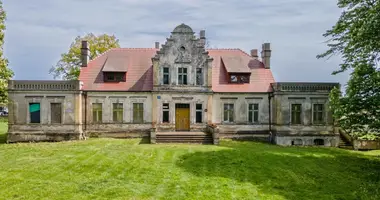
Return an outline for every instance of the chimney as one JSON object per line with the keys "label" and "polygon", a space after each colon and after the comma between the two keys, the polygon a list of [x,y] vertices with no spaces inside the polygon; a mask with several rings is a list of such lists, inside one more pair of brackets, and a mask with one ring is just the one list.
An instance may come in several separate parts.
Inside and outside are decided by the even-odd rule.
{"label": "chimney", "polygon": [[88,42],[84,40],[83,39],[81,46],[82,44],[81,49],[81,67],[87,67],[87,66],[89,62],[90,51],[88,46]]}
{"label": "chimney", "polygon": [[155,42],[155,49],[159,49],[160,42],[159,44],[159,42]]}
{"label": "chimney", "polygon": [[262,61],[266,69],[270,69],[270,60],[271,54],[270,43],[264,43],[263,45],[262,43],[262,48],[261,55]]}
{"label": "chimney", "polygon": [[206,43],[205,30],[201,30],[200,33],[200,43],[203,47]]}
{"label": "chimney", "polygon": [[251,52],[251,57],[255,59],[258,59],[258,49],[252,49]]}

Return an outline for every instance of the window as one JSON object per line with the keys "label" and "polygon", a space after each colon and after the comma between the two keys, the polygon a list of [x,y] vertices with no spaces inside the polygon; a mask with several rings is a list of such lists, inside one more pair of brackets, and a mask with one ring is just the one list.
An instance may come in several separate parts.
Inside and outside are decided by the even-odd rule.
{"label": "window", "polygon": [[61,103],[51,103],[51,123],[62,123],[61,121],[62,111],[61,107]]}
{"label": "window", "polygon": [[164,67],[163,70],[163,84],[169,84],[169,68],[168,67]]}
{"label": "window", "polygon": [[321,146],[325,145],[324,144],[324,140],[322,139],[315,139],[314,141],[314,145]]}
{"label": "window", "polygon": [[232,104],[224,104],[224,122],[233,122],[234,120],[234,105]]}
{"label": "window", "polygon": [[301,124],[301,104],[292,104],[291,107],[291,124]]}
{"label": "window", "polygon": [[196,123],[202,123],[202,104],[196,104]]}
{"label": "window", "polygon": [[259,104],[249,104],[248,121],[252,123],[256,123],[258,122],[259,114]]}
{"label": "window", "polygon": [[125,72],[104,72],[104,82],[125,82]]}
{"label": "window", "polygon": [[115,122],[119,122],[119,123],[123,122],[123,104],[121,103],[113,103],[113,121]]}
{"label": "window", "polygon": [[163,106],[163,117],[162,121],[165,123],[168,123],[169,121],[169,105],[168,103],[164,103]]}
{"label": "window", "polygon": [[230,83],[249,83],[250,78],[250,74],[230,74]]}
{"label": "window", "polygon": [[29,103],[29,111],[30,119],[30,123],[40,123],[40,103]]}
{"label": "window", "polygon": [[322,124],[324,119],[323,115],[324,113],[323,104],[313,104],[313,123],[318,124]]}
{"label": "window", "polygon": [[133,123],[143,123],[143,103],[133,103]]}
{"label": "window", "polygon": [[202,68],[197,68],[196,71],[196,85],[203,85],[203,75]]}
{"label": "window", "polygon": [[178,84],[187,85],[187,68],[178,68]]}
{"label": "window", "polygon": [[102,121],[102,104],[100,103],[94,103],[92,104],[93,118],[93,122],[96,123],[101,123]]}

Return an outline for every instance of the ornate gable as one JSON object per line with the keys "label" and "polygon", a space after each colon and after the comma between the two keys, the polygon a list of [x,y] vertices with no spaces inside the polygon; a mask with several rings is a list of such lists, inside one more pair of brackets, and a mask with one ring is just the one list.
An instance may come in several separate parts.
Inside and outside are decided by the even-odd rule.
{"label": "ornate gable", "polygon": [[187,87],[192,90],[197,89],[211,87],[211,66],[212,59],[208,54],[204,46],[204,37],[197,38],[192,29],[187,25],[181,24],[172,31],[170,36],[162,46],[153,59],[154,67],[154,86],[159,90],[164,88],[174,90],[180,86],[182,90]]}

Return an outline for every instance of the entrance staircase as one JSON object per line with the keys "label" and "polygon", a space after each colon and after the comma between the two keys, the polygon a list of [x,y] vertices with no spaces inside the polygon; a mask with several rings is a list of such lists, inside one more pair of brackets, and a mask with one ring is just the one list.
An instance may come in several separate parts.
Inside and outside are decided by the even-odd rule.
{"label": "entrance staircase", "polygon": [[189,143],[208,144],[213,144],[213,139],[212,134],[210,134],[202,132],[157,132],[156,135],[156,143]]}
{"label": "entrance staircase", "polygon": [[350,136],[347,136],[349,135],[345,133],[341,130],[339,131],[340,135],[340,141],[338,146],[339,148],[352,150],[354,149],[352,143],[350,141]]}

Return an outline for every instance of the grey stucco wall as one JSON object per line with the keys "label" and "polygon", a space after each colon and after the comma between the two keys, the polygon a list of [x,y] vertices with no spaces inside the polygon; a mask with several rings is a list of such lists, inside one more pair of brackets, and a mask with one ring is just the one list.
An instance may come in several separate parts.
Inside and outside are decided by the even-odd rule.
{"label": "grey stucco wall", "polygon": [[[87,92],[87,99],[82,101],[83,103],[83,108],[85,107],[85,103],[87,103],[87,114],[85,113],[85,109],[82,110],[82,120],[84,123],[84,130],[87,136],[96,136],[103,137],[101,136],[118,137],[131,137],[148,136],[150,129],[152,126],[152,94],[149,92]],[[133,123],[133,103],[143,103],[143,123],[137,124]],[[113,121],[113,103],[123,103],[123,122],[121,123]],[[102,123],[93,123],[92,103],[102,103]]]}

